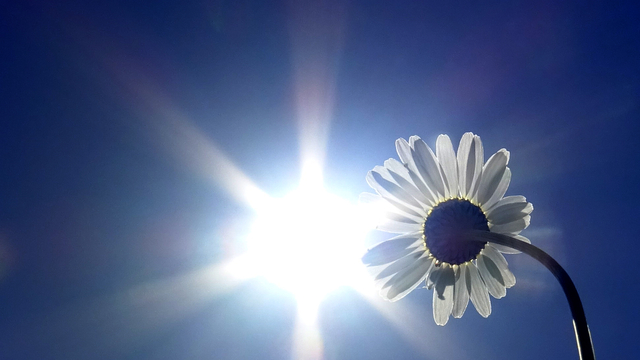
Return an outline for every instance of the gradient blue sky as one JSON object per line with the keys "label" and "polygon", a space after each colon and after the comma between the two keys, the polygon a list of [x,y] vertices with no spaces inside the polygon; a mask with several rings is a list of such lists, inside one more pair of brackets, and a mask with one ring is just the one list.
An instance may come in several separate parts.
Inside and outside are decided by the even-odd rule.
{"label": "gradient blue sky", "polygon": [[[640,10],[637,2],[483,1],[475,4],[419,1],[199,1],[13,1],[2,4],[0,21],[0,359],[289,359],[297,305],[292,295],[256,278],[198,304],[187,294],[210,291],[196,281],[191,289],[174,280],[239,253],[253,210],[210,180],[197,158],[199,148],[164,120],[177,115],[222,152],[262,190],[278,197],[295,188],[300,176],[298,131],[302,112],[310,111],[326,129],[325,186],[351,202],[367,189],[365,172],[395,155],[394,139],[418,134],[433,146],[438,134],[447,133],[456,143],[466,130],[481,135],[487,155],[503,147],[511,151],[512,182],[508,194],[524,194],[535,206],[528,235],[534,243],[554,256],[570,273],[582,297],[599,359],[634,358],[639,353],[638,268],[637,253],[640,185]],[[431,317],[431,291],[418,290],[389,308],[408,311],[400,321],[423,342],[419,347],[352,288],[338,289],[321,304],[319,321],[326,359],[577,359],[569,310],[558,284],[540,265],[523,255],[507,257],[518,282],[503,299],[492,301],[493,314],[486,320],[470,309],[463,318],[438,328]],[[370,242],[384,237],[371,233]]]}

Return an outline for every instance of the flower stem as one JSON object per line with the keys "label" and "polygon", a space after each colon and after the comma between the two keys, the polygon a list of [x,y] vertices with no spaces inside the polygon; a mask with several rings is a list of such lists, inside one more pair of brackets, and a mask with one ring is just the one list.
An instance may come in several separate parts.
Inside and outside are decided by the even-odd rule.
{"label": "flower stem", "polygon": [[490,242],[506,246],[520,251],[529,255],[541,263],[550,270],[559,282],[567,298],[574,321],[573,321],[579,355],[581,360],[595,360],[595,356],[590,333],[583,307],[580,298],[573,282],[567,273],[560,265],[560,264],[544,251],[531,244],[518,240],[507,235],[483,231],[474,230],[471,237],[472,241],[483,241]]}

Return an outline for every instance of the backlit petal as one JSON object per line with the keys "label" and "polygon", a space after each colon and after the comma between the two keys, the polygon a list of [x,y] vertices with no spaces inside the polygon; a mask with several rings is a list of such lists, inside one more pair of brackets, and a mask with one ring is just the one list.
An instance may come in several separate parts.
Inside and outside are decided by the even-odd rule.
{"label": "backlit petal", "polygon": [[491,196],[486,202],[482,203],[483,208],[489,208],[503,197],[507,190],[511,180],[511,171],[509,167],[506,167],[504,172],[494,192]]}
{"label": "backlit petal", "polygon": [[414,246],[421,243],[421,232],[416,232],[398,236],[383,242],[373,247],[362,257],[362,261],[365,265],[372,266],[382,265],[399,259],[407,255],[412,252]]}
{"label": "backlit petal", "polygon": [[516,281],[515,277],[508,268],[508,264],[506,260],[503,255],[491,245],[486,246],[482,253],[484,255],[493,261],[500,273],[503,280],[503,285],[507,288],[514,286]]}
{"label": "backlit petal", "polygon": [[369,172],[366,179],[367,179],[368,184],[384,197],[386,194],[390,195],[392,199],[397,200],[407,205],[409,205],[417,209],[423,209],[422,205],[414,198],[397,184],[392,181],[392,179],[388,179],[382,174],[387,172],[381,167],[375,167],[374,170]]}
{"label": "backlit petal", "polygon": [[530,215],[527,215],[520,219],[505,224],[490,226],[491,232],[494,232],[504,234],[518,233],[528,227],[530,222]]}
{"label": "backlit petal", "polygon": [[401,271],[407,267],[412,265],[421,257],[423,252],[414,252],[409,255],[405,256],[394,262],[380,271],[375,278],[375,280],[380,280],[393,275]]}
{"label": "backlit petal", "polygon": [[494,297],[499,299],[506,295],[506,289],[504,284],[504,280],[500,272],[494,262],[483,254],[478,256],[477,262],[477,266],[490,294]]}
{"label": "backlit petal", "polygon": [[436,145],[436,154],[438,161],[442,167],[446,187],[446,197],[453,197],[458,196],[458,175],[456,155],[450,139],[447,135],[441,135],[437,138]]}
{"label": "backlit petal", "polygon": [[485,318],[489,316],[491,312],[491,305],[489,295],[485,284],[480,275],[476,266],[474,265],[468,265],[467,268],[469,272],[467,275],[469,275],[468,280],[467,280],[470,284],[471,291],[470,292],[470,296],[471,300],[479,314]]}
{"label": "backlit petal", "polygon": [[421,176],[427,186],[437,197],[441,197],[445,195],[444,185],[440,171],[440,168],[434,153],[419,137],[411,137],[410,144],[412,147],[412,155]]}
{"label": "backlit petal", "polygon": [[483,151],[482,144],[479,137],[476,136],[472,133],[469,132],[464,134],[460,142],[457,155],[458,169],[459,178],[458,185],[461,196],[468,198],[473,198],[482,173],[483,161]]}
{"label": "backlit petal", "polygon": [[390,301],[396,301],[402,298],[424,281],[430,269],[433,265],[433,259],[422,257],[415,262],[412,266],[406,268],[395,275],[388,281],[391,285],[385,295],[386,298]]}
{"label": "backlit petal", "polygon": [[509,158],[509,153],[506,149],[502,149],[492,155],[484,166],[477,195],[477,199],[480,204],[486,204],[496,191],[504,175]]}
{"label": "backlit petal", "polygon": [[525,202],[514,202],[500,205],[488,212],[487,217],[490,222],[494,225],[500,225],[515,221],[523,218],[528,215],[533,211],[533,207],[531,203]]}
{"label": "backlit petal", "polygon": [[436,324],[443,326],[447,323],[453,308],[453,304],[455,277],[453,269],[448,266],[441,268],[441,273],[436,282],[433,294],[433,314]]}
{"label": "backlit petal", "polygon": [[466,275],[468,271],[466,268],[468,264],[462,264],[455,270],[456,278],[454,290],[454,302],[452,311],[452,315],[456,318],[461,318],[465,311],[467,307],[469,300],[469,295],[470,287],[471,286],[467,287],[467,277]]}

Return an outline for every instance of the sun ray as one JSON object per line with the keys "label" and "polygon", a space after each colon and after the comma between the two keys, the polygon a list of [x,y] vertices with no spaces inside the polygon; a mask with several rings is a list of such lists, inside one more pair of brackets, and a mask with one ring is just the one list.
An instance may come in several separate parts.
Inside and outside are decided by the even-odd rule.
{"label": "sun ray", "polygon": [[80,300],[50,313],[27,320],[18,325],[14,334],[28,334],[34,338],[53,338],[57,345],[57,351],[69,358],[81,358],[87,355],[77,354],[86,347],[79,348],[77,344],[82,343],[94,349],[100,349],[105,356],[115,358],[119,354],[134,350],[142,343],[160,335],[184,319],[203,310],[215,299],[231,291],[245,280],[249,274],[237,270],[242,267],[242,257],[169,278],[144,283],[116,293],[95,298]]}
{"label": "sun ray", "polygon": [[166,151],[176,160],[176,164],[187,167],[191,171],[201,176],[222,189],[236,200],[255,209],[268,202],[270,197],[249,179],[210,138],[203,135],[186,115],[161,91],[142,72],[121,70],[129,68],[125,66],[118,70],[113,69],[123,87],[130,95],[131,107],[137,112],[145,128],[145,134],[160,148]]}
{"label": "sun ray", "polygon": [[323,359],[324,348],[322,338],[317,321],[317,317],[318,303],[303,302],[298,304],[298,312],[294,328],[293,337],[293,354],[292,358],[300,360],[318,360]]}
{"label": "sun ray", "polygon": [[[200,133],[181,112],[170,106],[170,102],[160,94],[142,85],[144,81],[135,81],[137,96],[143,96],[158,116],[152,121],[146,122],[159,145],[170,151],[178,161],[225,190],[240,202],[246,204],[257,211],[270,211],[277,200],[262,191],[241,172],[214,144]],[[306,191],[317,190],[322,187],[322,166],[325,137],[312,135],[323,134],[322,128],[328,131],[330,114],[325,111],[324,115],[302,116],[302,109],[308,108],[309,100],[303,91],[303,96],[299,99],[301,159],[303,160],[300,188]],[[387,303],[380,300],[378,295],[372,292],[373,286],[366,287],[365,273],[361,272],[346,285],[353,286],[419,350],[426,355],[433,354],[433,344],[448,341],[435,335],[431,339],[435,341],[425,342],[422,334],[426,333],[425,323],[415,318],[415,310],[405,304],[401,307],[389,307]],[[298,294],[298,314],[294,331],[293,353],[296,358],[312,360],[321,359],[323,355],[323,344],[317,322],[317,309],[323,294],[312,294],[306,297]],[[263,275],[262,270],[256,267],[254,255],[248,254],[237,258],[223,266],[227,274],[232,273],[237,281]],[[363,228],[371,229],[373,215],[363,208],[359,208],[355,214],[359,214],[355,222]],[[460,354],[455,354],[457,358],[468,358],[467,354],[460,350]],[[232,287],[218,288],[229,291]]]}
{"label": "sun ray", "polygon": [[123,119],[122,125],[128,126],[133,133],[140,133],[175,159],[175,163],[186,167],[191,171],[210,181],[221,188],[236,200],[253,208],[258,207],[268,201],[269,196],[250,180],[213,141],[204,135],[156,82],[148,67],[124,53],[113,50],[108,51],[96,44],[111,43],[115,41],[94,29],[83,27],[72,20],[63,24],[70,39],[102,66],[105,76],[99,79],[111,94],[122,101],[136,116],[137,122]]}
{"label": "sun ray", "polygon": [[335,100],[336,74],[344,37],[345,19],[346,10],[344,4],[331,1],[327,2],[309,1],[304,0],[289,2],[289,28],[291,42],[295,97],[299,132],[300,157],[303,165],[309,161],[314,161],[322,166],[324,162],[326,144],[330,128]]}
{"label": "sun ray", "polygon": [[[254,184],[211,139],[207,138],[158,86],[142,65],[123,54],[109,53],[95,44],[111,43],[114,39],[105,39],[98,32],[71,26],[68,32],[71,38],[84,47],[105,70],[104,83],[136,113],[141,122],[128,122],[135,131],[142,130],[159,148],[168,152],[180,166],[184,166],[222,189],[240,203],[262,212],[273,204],[275,200]],[[227,262],[188,274],[144,284],[118,294],[73,307],[50,317],[46,323],[37,325],[40,333],[49,333],[53,329],[68,328],[70,319],[82,319],[81,323],[71,325],[78,335],[78,340],[96,343],[97,348],[113,347],[133,347],[141,338],[151,336],[160,329],[201,308],[204,304],[233,289],[244,280],[257,276],[261,271],[249,265],[254,261],[250,256],[241,256]],[[330,2],[296,1],[290,3],[293,72],[299,134],[300,155],[303,171],[300,185],[302,189],[317,189],[322,182],[322,174],[327,140],[334,108],[337,66],[344,34],[345,10],[342,5]],[[347,284],[355,287],[418,348],[429,354],[431,349],[420,334],[425,334],[424,325],[405,304],[402,308],[389,306],[361,282],[365,275]],[[319,333],[316,316],[319,298],[312,297],[300,302],[294,340],[294,354],[301,359],[322,359],[322,339]],[[458,354],[453,354],[453,358],[465,358]]]}
{"label": "sun ray", "polygon": [[[425,321],[431,314],[425,311],[408,302],[396,303],[390,303],[382,299],[375,289],[371,281],[369,284],[363,283],[364,285],[354,287],[363,298],[370,304],[386,319],[396,328],[405,339],[421,353],[430,358],[437,357],[437,351],[441,345],[450,343],[450,339],[446,337],[441,333],[435,330]],[[448,358],[463,359],[474,358],[462,348],[447,346]]]}

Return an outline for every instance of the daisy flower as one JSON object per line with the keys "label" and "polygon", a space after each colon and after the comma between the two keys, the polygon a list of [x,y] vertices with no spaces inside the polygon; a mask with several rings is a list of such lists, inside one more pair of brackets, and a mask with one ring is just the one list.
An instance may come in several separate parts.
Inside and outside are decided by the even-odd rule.
{"label": "daisy flower", "polygon": [[461,140],[456,154],[448,135],[441,135],[437,138],[435,155],[429,146],[417,136],[396,140],[396,147],[400,160],[390,159],[368,173],[365,180],[378,194],[363,193],[361,197],[362,202],[383,202],[387,211],[377,228],[382,231],[401,234],[375,246],[363,256],[362,261],[372,272],[384,298],[396,302],[424,282],[428,289],[433,289],[433,316],[437,325],[446,325],[451,314],[456,318],[462,317],[470,299],[480,315],[487,318],[491,312],[490,295],[497,299],[506,296],[506,289],[515,285],[515,280],[502,253],[518,253],[513,249],[476,238],[478,230],[503,234],[528,243],[528,239],[518,234],[529,225],[533,206],[522,196],[504,196],[511,179],[511,172],[508,166],[509,152],[504,149],[499,150],[484,163],[483,147],[479,136],[466,132]]}

